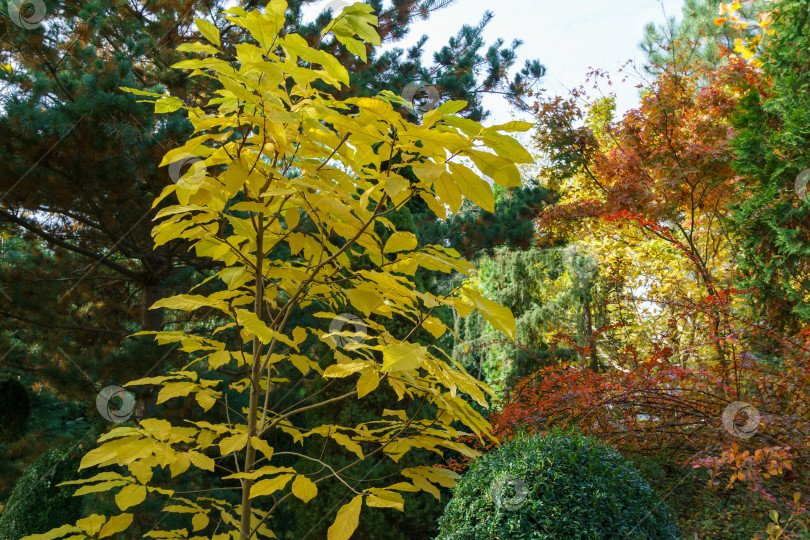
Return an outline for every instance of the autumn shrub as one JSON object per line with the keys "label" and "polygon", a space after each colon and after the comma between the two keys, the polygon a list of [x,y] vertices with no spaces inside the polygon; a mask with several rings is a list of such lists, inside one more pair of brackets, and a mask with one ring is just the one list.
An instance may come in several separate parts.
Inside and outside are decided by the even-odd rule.
{"label": "autumn shrub", "polygon": [[626,539],[678,539],[679,535],[672,512],[634,468],[616,451],[580,434],[556,431],[544,436],[518,437],[475,460],[459,481],[441,519],[439,540],[477,540],[486,538],[535,539],[621,538]]}
{"label": "autumn shrub", "polygon": [[0,540],[16,540],[30,534],[42,533],[52,528],[81,517],[82,499],[72,496],[75,489],[71,486],[58,486],[62,482],[88,476],[87,472],[77,472],[80,455],[71,453],[63,448],[50,448],[41,454],[25,471],[12,492],[4,512],[0,518]]}

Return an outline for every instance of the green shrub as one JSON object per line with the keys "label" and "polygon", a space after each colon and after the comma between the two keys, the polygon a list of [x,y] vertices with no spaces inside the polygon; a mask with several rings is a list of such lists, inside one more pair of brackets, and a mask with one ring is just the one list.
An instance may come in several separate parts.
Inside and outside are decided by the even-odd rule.
{"label": "green shrub", "polygon": [[610,540],[646,539],[665,540],[680,538],[672,513],[635,469],[617,452],[581,435],[554,433],[549,435],[516,439],[477,459],[459,481],[440,521],[439,540],[526,539],[577,539]]}
{"label": "green shrub", "polygon": [[64,449],[50,448],[41,454],[25,471],[12,491],[5,509],[0,519],[0,540],[18,540],[27,535],[45,532],[66,523],[72,523],[81,518],[82,502],[80,497],[71,497],[77,486],[57,486],[62,482],[88,476],[86,473],[77,473],[81,454],[69,454]]}

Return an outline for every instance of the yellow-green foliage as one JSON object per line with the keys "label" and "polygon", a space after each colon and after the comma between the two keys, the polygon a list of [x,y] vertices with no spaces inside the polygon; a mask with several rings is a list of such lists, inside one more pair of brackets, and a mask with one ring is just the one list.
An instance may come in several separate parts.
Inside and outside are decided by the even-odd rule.
{"label": "yellow-green foliage", "polygon": [[[406,103],[388,91],[377,97],[338,100],[318,89],[349,84],[349,75],[333,56],[308,46],[299,34],[282,34],[286,1],[272,0],[264,12],[232,8],[226,12],[229,22],[247,29],[255,42],[236,45],[236,59],[226,58],[217,28],[201,20],[196,24],[209,43],[183,46],[183,50],[205,55],[173,66],[193,70],[192,75],[216,78],[223,86],[205,108],[184,107],[178,98],[143,92],[162,113],[184,108],[196,131],[184,145],[167,153],[163,166],[196,155],[202,164],[165,189],[154,205],[174,195],[179,203],[158,210],[153,236],[157,246],[183,238],[199,256],[223,264],[216,276],[226,287],[210,295],[184,294],[159,301],[154,306],[185,311],[207,308],[219,311],[240,336],[235,349],[218,340],[218,331],[205,338],[173,330],[155,333],[161,343],[178,343],[196,358],[174,374],[131,381],[129,385],[161,384],[158,402],[193,396],[202,410],[225,406],[221,380],[205,380],[192,364],[245,371],[245,379],[231,383],[228,390],[249,393],[249,405],[239,412],[247,423],[170,422],[162,419],[144,419],[138,427],[117,427],[101,437],[98,446],[85,456],[80,467],[126,466],[129,476],[107,471],[77,482],[80,493],[111,491],[122,514],[110,517],[95,515],[32,538],[104,538],[125,530],[145,497],[165,497],[165,510],[189,517],[188,529],[147,533],[159,538],[200,538],[217,521],[216,539],[272,537],[274,511],[291,496],[309,502],[323,481],[337,478],[354,496],[338,512],[328,534],[329,540],[349,539],[357,525],[362,506],[403,509],[402,491],[439,493],[435,485],[453,486],[456,474],[444,469],[417,467],[401,470],[401,476],[358,491],[342,478],[352,465],[338,471],[317,457],[285,452],[320,464],[321,473],[307,475],[279,464],[264,436],[280,430],[298,443],[309,437],[331,439],[356,456],[355,464],[381,453],[396,462],[411,449],[452,450],[473,456],[451,424],[458,421],[481,438],[488,437],[489,424],[464,400],[471,398],[485,407],[488,388],[429,347],[398,339],[370,317],[399,315],[439,337],[450,330],[432,313],[438,306],[450,306],[465,318],[477,309],[494,327],[514,337],[515,325],[511,312],[463,286],[446,296],[418,292],[410,280],[417,268],[467,274],[470,267],[454,250],[439,246],[418,247],[413,233],[396,231],[386,216],[419,196],[441,217],[459,208],[463,195],[482,208],[493,209],[492,187],[462,161],[470,162],[501,186],[520,186],[518,164],[532,159],[516,141],[502,133],[530,129],[530,124],[515,122],[489,129],[455,115],[466,103],[449,102],[423,116],[421,124],[410,123],[393,108]],[[241,505],[210,497],[186,498],[153,484],[153,469],[168,467],[173,478],[193,467],[212,471],[233,454],[238,468],[222,485],[241,489]],[[399,397],[376,421],[355,425],[300,425],[303,411],[365,396],[383,384],[390,385]],[[356,389],[336,398],[319,401],[315,395],[289,410],[271,410],[267,392],[296,383],[278,376],[285,365],[326,378],[356,378]],[[326,28],[353,53],[365,58],[366,44],[380,44],[370,6],[355,3]],[[343,346],[327,328],[348,303],[365,316],[368,332],[340,331],[341,336],[358,338]],[[335,350],[329,366],[302,355],[299,346],[311,336],[323,340]],[[318,314],[325,328],[291,327],[286,323],[313,302],[330,308]],[[293,256],[275,260],[268,254],[285,242]],[[405,414],[408,403],[419,404],[420,416]],[[377,223],[389,230],[384,243],[374,230]]]}

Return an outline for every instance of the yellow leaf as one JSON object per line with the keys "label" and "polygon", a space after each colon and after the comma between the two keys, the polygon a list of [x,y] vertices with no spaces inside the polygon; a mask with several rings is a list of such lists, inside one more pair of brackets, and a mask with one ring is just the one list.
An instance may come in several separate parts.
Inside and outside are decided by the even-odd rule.
{"label": "yellow leaf", "polygon": [[104,538],[123,531],[127,529],[133,520],[133,515],[129,513],[125,513],[113,517],[102,527],[98,538]]}
{"label": "yellow leaf", "polygon": [[509,160],[486,152],[475,150],[468,151],[469,156],[481,172],[493,180],[499,185],[506,187],[517,187],[521,186],[520,172],[514,163]]}
{"label": "yellow leaf", "polygon": [[447,326],[438,319],[434,317],[428,317],[424,322],[423,320],[422,326],[436,338],[439,338],[447,332]]}
{"label": "yellow leaf", "polygon": [[288,482],[296,475],[288,473],[286,474],[282,474],[271,479],[260,480],[253,485],[250,491],[250,498],[265,495],[269,495],[285,487]]}
{"label": "yellow leaf", "polygon": [[327,534],[327,540],[348,540],[352,535],[356,529],[359,523],[359,516],[362,505],[362,495],[357,495],[350,502],[340,508],[336,517],[335,521],[329,528]]}
{"label": "yellow leaf", "polygon": [[250,438],[252,446],[262,453],[269,461],[271,459],[274,452],[274,449],[264,440],[255,436]]}
{"label": "yellow leaf", "polygon": [[307,477],[303,475],[297,475],[292,485],[292,493],[301,500],[306,503],[317,495],[318,490],[316,484]]}
{"label": "yellow leaf", "polygon": [[284,217],[286,223],[289,230],[294,229],[298,225],[300,218],[300,210],[297,208],[290,208],[285,212]]}
{"label": "yellow leaf", "polygon": [[220,442],[219,445],[221,453],[223,456],[242,449],[246,446],[248,438],[247,433],[243,433],[223,438]]}
{"label": "yellow leaf", "polygon": [[144,461],[136,461],[127,465],[128,468],[131,474],[135,476],[139,483],[144,484],[148,483],[151,480],[153,473],[152,467]]}
{"label": "yellow leaf", "polygon": [[440,202],[448,205],[454,214],[458,212],[460,208],[462,200],[462,193],[451,174],[444,173],[435,180],[434,189],[436,195]]}
{"label": "yellow leaf", "polygon": [[412,233],[408,232],[396,232],[388,239],[385,245],[384,250],[385,253],[392,253],[402,251],[408,251],[416,249],[418,244],[416,236]]}
{"label": "yellow leaf", "polygon": [[324,371],[324,377],[339,378],[345,377],[362,370],[368,366],[368,362],[362,361],[352,362],[340,364],[335,364],[327,367]]}
{"label": "yellow leaf", "polygon": [[101,446],[90,451],[82,458],[79,469],[80,470],[105,463],[112,460],[116,460],[122,447],[126,446],[133,442],[134,437],[124,437],[104,444]]}
{"label": "yellow leaf", "polygon": [[358,395],[358,399],[363,397],[373,391],[378,387],[380,381],[379,377],[375,371],[369,370],[362,374],[358,380],[357,385]]}
{"label": "yellow leaf", "polygon": [[339,432],[331,433],[332,438],[341,445],[353,452],[359,457],[357,458],[363,459],[364,457],[361,446],[355,442],[348,436]]}
{"label": "yellow leaf", "polygon": [[83,486],[74,492],[73,496],[80,496],[86,494],[107,491],[115,487],[123,486],[129,483],[124,480],[115,480],[113,481],[101,482],[96,484]]}
{"label": "yellow leaf", "polygon": [[206,527],[209,523],[209,519],[207,515],[203,513],[198,513],[193,516],[191,521],[192,523],[193,531],[197,531],[202,529]]}
{"label": "yellow leaf", "polygon": [[533,163],[534,160],[530,153],[516,140],[512,137],[495,132],[491,130],[487,130],[482,137],[487,145],[495,151],[499,156],[515,163]]}
{"label": "yellow leaf", "polygon": [[195,398],[197,402],[203,409],[203,410],[208,411],[216,402],[215,395],[217,393],[209,389],[204,389],[196,394]]}
{"label": "yellow leaf", "polygon": [[177,397],[182,397],[186,396],[197,387],[197,383],[186,381],[182,382],[168,383],[162,388],[158,396],[157,403],[158,405],[170,399]]}
{"label": "yellow leaf", "polygon": [[501,331],[508,335],[510,339],[515,339],[516,325],[514,317],[510,310],[484,297],[478,291],[464,287],[462,289],[465,295],[469,297],[474,303],[483,317],[497,330]]}
{"label": "yellow leaf", "polygon": [[365,491],[370,494],[366,499],[367,506],[373,507],[394,508],[404,512],[404,498],[398,493],[378,488],[370,488]]}
{"label": "yellow leaf", "polygon": [[82,531],[82,529],[76,526],[67,524],[51,530],[45,533],[28,535],[22,538],[21,540],[54,540],[62,537],[67,534]]}
{"label": "yellow leaf", "polygon": [[297,351],[299,350],[298,346],[290,339],[286,336],[269,328],[255,313],[242,309],[236,309],[237,319],[238,323],[244,327],[250,334],[257,336],[263,344],[268,344],[275,339],[292,347]]}
{"label": "yellow leaf", "polygon": [[192,464],[199,468],[204,470],[213,471],[215,467],[215,461],[211,458],[201,453],[191,451],[189,454],[189,457]]}
{"label": "yellow leaf", "polygon": [[407,343],[389,345],[383,349],[383,372],[409,371],[419,368],[425,360],[427,348],[419,345]]}
{"label": "yellow leaf", "polygon": [[121,510],[126,510],[126,509],[139,504],[145,500],[147,491],[146,486],[135,484],[129,484],[123,488],[116,494],[115,499],[116,503]]}
{"label": "yellow leaf", "polygon": [[202,19],[194,18],[195,23],[198,29],[203,36],[208,40],[218,46],[222,45],[221,44],[220,37],[220,33],[217,27],[211,23]]}
{"label": "yellow leaf", "polygon": [[141,421],[141,427],[146,430],[149,434],[158,439],[164,441],[169,439],[172,427],[170,422],[162,419],[149,418]]}
{"label": "yellow leaf", "polygon": [[460,189],[462,194],[476,205],[488,212],[494,212],[494,197],[491,186],[466,166],[455,163],[451,163],[450,168],[456,176],[456,183]]}
{"label": "yellow leaf", "polygon": [[220,300],[212,300],[206,297],[200,295],[183,294],[161,299],[153,304],[149,309],[164,308],[185,311],[191,311],[205,307],[213,307],[227,312],[228,308],[227,303]]}
{"label": "yellow leaf", "polygon": [[170,462],[169,466],[170,466],[171,477],[173,478],[180,474],[184,472],[189,469],[190,463],[190,458],[188,454],[182,453],[178,453],[176,460]]}
{"label": "yellow leaf", "polygon": [[85,518],[77,520],[76,525],[82,529],[86,533],[91,536],[99,532],[106,520],[106,516],[95,514],[93,514]]}

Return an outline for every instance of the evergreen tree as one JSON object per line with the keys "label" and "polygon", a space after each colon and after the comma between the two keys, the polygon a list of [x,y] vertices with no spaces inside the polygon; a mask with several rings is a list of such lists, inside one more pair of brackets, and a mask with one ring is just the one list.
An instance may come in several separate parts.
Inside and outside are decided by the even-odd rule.
{"label": "evergreen tree", "polygon": [[[692,63],[698,62],[714,67],[721,65],[727,58],[726,53],[735,49],[735,40],[748,38],[754,31],[753,26],[750,32],[737,29],[728,20],[716,25],[721,19],[720,12],[721,0],[685,0],[682,10],[682,19],[671,17],[663,24],[648,23],[644,29],[644,36],[639,46],[646,56],[648,64],[644,67],[651,73],[659,73],[664,66],[672,65],[682,69]],[[756,21],[758,13],[767,9],[767,0],[755,0],[744,3],[739,12],[743,20]]]}
{"label": "evergreen tree", "polygon": [[737,206],[733,221],[742,239],[740,264],[746,277],[740,286],[756,290],[752,298],[770,325],[777,328],[796,330],[810,323],[810,197],[807,193],[810,163],[808,152],[810,145],[810,96],[806,90],[810,85],[810,59],[806,53],[810,44],[810,8],[805,1],[780,1],[779,8],[773,15],[772,28],[775,32],[760,59],[768,83],[765,88],[755,85],[741,89],[747,92],[735,123],[738,132],[733,143],[737,154],[736,166],[749,196]]}

